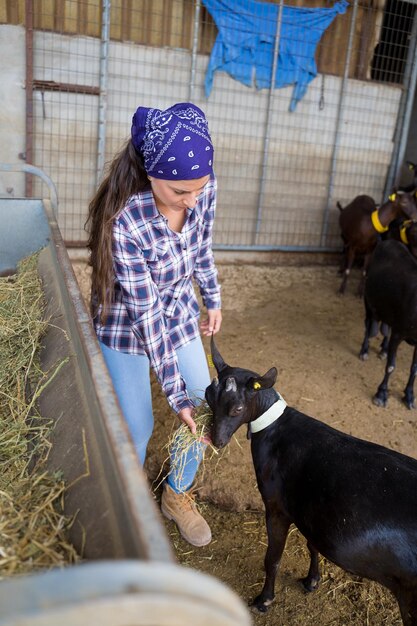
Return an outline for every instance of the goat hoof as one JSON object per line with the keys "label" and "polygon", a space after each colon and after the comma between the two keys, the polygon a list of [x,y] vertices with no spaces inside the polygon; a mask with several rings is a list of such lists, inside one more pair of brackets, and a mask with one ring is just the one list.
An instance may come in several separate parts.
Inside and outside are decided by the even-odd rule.
{"label": "goat hoof", "polygon": [[415,404],[414,399],[411,399],[411,400],[406,397],[404,397],[403,400],[403,402],[405,405],[409,410],[415,409]]}
{"label": "goat hoof", "polygon": [[263,614],[267,612],[269,607],[272,603],[273,602],[273,598],[270,600],[263,600],[261,596],[257,596],[249,605],[250,609],[255,613],[259,613]]}
{"label": "goat hoof", "polygon": [[363,352],[365,353],[360,353],[359,356],[360,360],[364,361],[368,360],[369,356],[368,352]]}
{"label": "goat hoof", "polygon": [[382,407],[386,407],[387,401],[375,395],[373,398],[373,403],[375,406]]}
{"label": "goat hoof", "polygon": [[305,591],[309,592],[313,592],[314,591],[318,588],[320,580],[320,578],[309,578],[308,577],[300,579]]}
{"label": "goat hoof", "polygon": [[378,358],[381,360],[386,360],[387,356],[387,352],[383,351],[380,351],[378,355]]}

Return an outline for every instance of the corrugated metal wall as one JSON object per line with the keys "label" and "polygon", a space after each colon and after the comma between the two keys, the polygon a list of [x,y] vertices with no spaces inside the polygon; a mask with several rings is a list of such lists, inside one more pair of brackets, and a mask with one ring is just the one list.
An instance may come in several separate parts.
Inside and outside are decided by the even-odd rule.
{"label": "corrugated metal wall", "polygon": [[[193,45],[196,4],[195,0],[112,0],[110,10],[110,38],[115,41],[127,41],[143,45],[191,49]],[[100,0],[33,0],[33,25],[35,29],[55,31],[62,34],[81,35],[101,38],[102,4]],[[357,22],[355,26],[353,53],[349,73],[351,77],[366,78],[370,59],[373,54],[373,48],[379,39],[385,4],[385,0],[361,0],[358,5]],[[316,59],[320,72],[342,75],[344,68],[344,55],[335,54],[336,45],[346,50],[349,33],[344,22],[337,19],[323,35]],[[205,7],[201,6],[199,13],[199,29],[198,52],[204,54],[210,53],[218,31],[212,17]],[[25,24],[25,0],[0,0],[0,23]],[[287,0],[284,5],[305,8],[330,7],[333,3],[324,0]],[[389,10],[392,17],[405,15],[407,8]],[[272,0],[271,4],[279,4],[279,0]],[[228,3],[233,7],[233,0]]]}
{"label": "corrugated metal wall", "polygon": [[[200,0],[113,0],[106,15],[106,3],[95,0],[41,0],[25,1],[0,0],[0,23],[26,28],[26,49],[31,41],[33,50],[32,96],[33,124],[28,126],[32,143],[29,157],[32,163],[45,170],[57,185],[60,204],[60,225],[67,242],[78,245],[85,242],[84,224],[88,202],[99,180],[104,162],[108,162],[128,137],[132,115],[138,105],[161,107],[191,99],[207,113],[216,149],[216,171],[219,181],[219,203],[215,237],[217,247],[259,249],[320,250],[340,248],[336,200],[343,204],[359,193],[368,193],[380,202],[390,174],[392,178],[398,166],[400,139],[406,117],[407,89],[413,74],[415,35],[413,29],[414,4],[397,0],[352,0],[345,14],[338,14],[320,39],[315,56],[319,72],[292,113],[288,110],[294,86],[272,89],[244,85],[224,71],[215,73],[212,91],[207,98],[204,85],[209,57],[218,32],[213,18]],[[285,6],[332,8],[332,1],[286,1]],[[222,10],[232,11],[236,2],[228,0]],[[300,39],[297,54],[302,60],[304,43]],[[284,3],[276,1],[279,18]],[[278,20],[273,26],[279,43]],[[35,182],[30,193],[39,191]],[[255,4],[247,1],[245,11]]]}

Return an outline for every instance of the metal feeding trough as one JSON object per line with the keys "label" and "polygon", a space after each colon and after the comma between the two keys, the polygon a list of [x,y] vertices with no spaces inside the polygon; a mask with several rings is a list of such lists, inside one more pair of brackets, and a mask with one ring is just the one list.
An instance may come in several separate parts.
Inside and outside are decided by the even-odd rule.
{"label": "metal feeding trough", "polygon": [[85,626],[93,624],[117,626],[196,626],[243,626],[251,624],[249,613],[239,598],[224,584],[211,577],[177,564],[145,474],[138,462],[135,450],[119,406],[55,217],[57,207],[55,187],[42,171],[27,165],[13,166],[0,164],[0,171],[22,171],[40,176],[51,188],[51,200],[0,198],[0,274],[15,269],[20,259],[40,250],[38,268],[44,290],[46,306],[45,314],[50,323],[41,348],[42,368],[47,370],[62,360],[66,360],[51,384],[45,388],[39,400],[40,414],[54,421],[49,458],[50,469],[61,471],[68,487],[65,499],[65,514],[76,517],[68,538],[85,560],[83,564],[0,582],[0,625]]}

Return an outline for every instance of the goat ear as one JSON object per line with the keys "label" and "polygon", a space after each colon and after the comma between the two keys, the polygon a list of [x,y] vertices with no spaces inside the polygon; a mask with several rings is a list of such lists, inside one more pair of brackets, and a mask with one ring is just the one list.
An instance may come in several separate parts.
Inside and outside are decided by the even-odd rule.
{"label": "goat ear", "polygon": [[251,378],[248,383],[248,387],[253,390],[267,389],[273,387],[276,381],[277,377],[277,369],[273,366],[264,376],[260,376],[255,378]]}
{"label": "goat ear", "polygon": [[214,336],[212,333],[210,347],[212,360],[217,372],[218,373],[226,367],[227,367],[227,365],[224,361],[219,352],[215,344],[214,340]]}

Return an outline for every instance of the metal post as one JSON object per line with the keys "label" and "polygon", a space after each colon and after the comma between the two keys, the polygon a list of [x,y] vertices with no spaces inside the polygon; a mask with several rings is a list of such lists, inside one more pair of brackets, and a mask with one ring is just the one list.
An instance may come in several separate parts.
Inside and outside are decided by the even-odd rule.
{"label": "metal post", "polygon": [[394,146],[391,161],[387,175],[382,201],[389,195],[397,179],[402,164],[407,143],[415,92],[417,77],[417,17],[415,11],[414,15],[411,35],[403,81],[403,90],[399,107],[396,127],[394,135]]}
{"label": "metal post", "polygon": [[102,0],[102,22],[100,52],[100,83],[99,104],[98,127],[97,162],[96,175],[96,185],[98,186],[100,182],[104,167],[105,157],[106,129],[107,107],[107,91],[108,69],[109,44],[110,24],[110,16],[111,0]]}
{"label": "metal post", "polygon": [[353,41],[355,29],[358,5],[358,0],[354,0],[351,17],[347,51],[339,101],[334,143],[331,161],[327,200],[323,220],[321,239],[321,246],[325,248],[329,222],[329,212],[333,197],[334,182],[337,168],[337,162],[340,146],[341,135],[342,131],[346,89],[349,76],[349,69],[353,46]]}
{"label": "metal post", "polygon": [[197,60],[198,51],[199,35],[199,25],[201,4],[201,0],[196,0],[195,7],[194,27],[193,36],[193,41],[191,63],[190,79],[189,92],[189,101],[192,102],[194,97],[195,83],[195,79]]}
{"label": "metal post", "polygon": [[[25,5],[25,13],[26,29],[25,33],[26,47],[26,119],[25,160],[27,164],[32,164],[33,156],[33,0],[26,0]],[[32,197],[33,188],[32,181],[32,177],[27,175],[25,178],[25,196],[28,198]]]}
{"label": "metal post", "polygon": [[270,88],[269,91],[266,122],[265,129],[264,143],[260,184],[257,217],[254,235],[254,243],[256,246],[262,220],[262,215],[267,171],[270,136],[270,125],[272,114],[272,110],[273,96],[275,88],[276,74],[278,62],[279,48],[282,24],[283,0],[280,0],[278,11],[275,37],[273,63]]}

